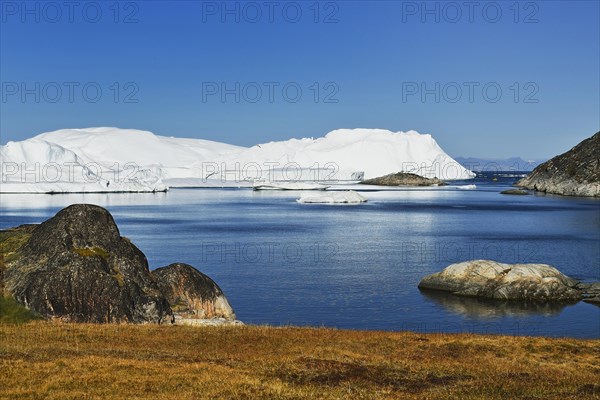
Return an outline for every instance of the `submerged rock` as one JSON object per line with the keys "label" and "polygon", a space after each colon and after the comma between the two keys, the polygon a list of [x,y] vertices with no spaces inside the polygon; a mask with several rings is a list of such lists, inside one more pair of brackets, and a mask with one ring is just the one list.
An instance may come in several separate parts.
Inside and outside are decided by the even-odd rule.
{"label": "submerged rock", "polygon": [[234,312],[221,289],[213,280],[190,265],[181,263],[174,263],[151,272],[162,292],[166,297],[172,309],[179,317],[201,319],[223,319],[229,321],[237,319]]}
{"label": "submerged rock", "polygon": [[416,174],[410,173],[399,172],[397,173],[389,174],[384,176],[371,179],[360,182],[361,184],[385,186],[435,186],[446,185],[443,181],[437,178],[426,178]]}
{"label": "submerged rock", "polygon": [[590,138],[583,141],[569,151],[553,158],[535,168],[529,175],[517,182],[516,186],[554,194],[574,196],[600,196],[600,131]]}
{"label": "submerged rock", "polygon": [[544,301],[579,301],[582,297],[582,292],[577,287],[579,282],[563,274],[552,266],[543,264],[505,264],[487,260],[474,260],[450,265],[442,271],[423,278],[419,284],[419,289],[429,289],[450,292],[456,295],[505,300]]}
{"label": "submerged rock", "polygon": [[171,318],[172,312],[166,299],[151,276],[145,255],[127,239],[122,237],[111,215],[106,209],[95,205],[80,204],[70,206],[60,211],[53,217],[31,230],[29,239],[15,251],[11,259],[4,267],[4,292],[31,310],[44,317],[76,322],[111,322],[160,323]]}

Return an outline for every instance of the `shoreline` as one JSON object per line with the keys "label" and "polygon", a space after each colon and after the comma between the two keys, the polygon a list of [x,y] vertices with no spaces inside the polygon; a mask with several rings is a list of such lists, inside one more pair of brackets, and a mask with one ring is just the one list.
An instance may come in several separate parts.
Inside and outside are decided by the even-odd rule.
{"label": "shoreline", "polygon": [[47,324],[55,326],[78,326],[117,327],[121,326],[134,327],[155,327],[161,329],[180,328],[203,329],[207,328],[226,329],[241,329],[245,328],[258,329],[271,329],[275,330],[286,329],[313,330],[334,331],[361,334],[402,334],[457,337],[465,336],[472,337],[510,338],[521,339],[571,340],[582,341],[600,341],[600,334],[596,337],[554,336],[540,334],[518,333],[509,333],[510,329],[505,332],[479,332],[473,329],[466,329],[458,331],[445,331],[441,329],[436,330],[386,329],[356,328],[346,328],[323,325],[305,325],[283,324],[279,325],[267,323],[248,323],[238,319],[230,320],[223,318],[183,318],[176,315],[175,322],[151,323],[118,322],[102,323],[97,323],[66,321],[59,318],[45,319],[41,318],[22,322],[0,322],[1,325]]}

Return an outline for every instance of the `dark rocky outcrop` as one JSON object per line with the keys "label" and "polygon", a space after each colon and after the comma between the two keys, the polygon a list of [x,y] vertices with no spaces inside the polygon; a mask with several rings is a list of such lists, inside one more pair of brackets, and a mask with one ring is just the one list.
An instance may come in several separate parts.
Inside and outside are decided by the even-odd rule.
{"label": "dark rocky outcrop", "polygon": [[410,173],[398,172],[360,182],[361,184],[385,186],[435,186],[446,185],[443,181],[437,178],[426,178],[419,175]]}
{"label": "dark rocky outcrop", "polygon": [[188,264],[173,264],[150,272],[146,258],[142,252],[126,238],[122,237],[110,213],[102,207],[81,204],[64,208],[52,218],[39,225],[27,225],[0,231],[0,299],[4,296],[11,298],[40,316],[75,322],[114,322],[157,323],[177,321],[193,325],[207,325],[240,324],[222,291],[214,281]]}
{"label": "dark rocky outcrop", "polygon": [[525,190],[517,189],[508,189],[510,190],[505,190],[499,193],[506,195],[531,195],[531,193]]}
{"label": "dark rocky outcrop", "polygon": [[200,272],[190,265],[181,263],[174,263],[151,272],[162,292],[166,297],[174,312],[183,318],[223,318],[227,320],[235,320],[236,316],[219,286],[210,278]]}
{"label": "dark rocky outcrop", "polygon": [[450,265],[442,271],[423,278],[419,284],[419,289],[429,289],[450,292],[457,295],[502,300],[514,300],[540,302],[575,302],[583,299],[583,292],[578,281],[563,274],[554,267],[543,264],[505,264],[487,260],[475,260]]}
{"label": "dark rocky outcrop", "polygon": [[3,252],[3,293],[12,297],[31,310],[44,317],[77,322],[148,322],[159,323],[171,318],[172,312],[166,299],[150,274],[145,255],[127,239],[122,237],[110,213],[102,207],[80,204],[70,206],[57,213],[54,217],[35,227],[21,228],[21,233],[3,234],[3,238],[12,238],[14,242],[23,241],[20,246],[15,246],[12,252]]}
{"label": "dark rocky outcrop", "polygon": [[563,195],[600,197],[600,131],[590,138],[583,141],[569,151],[553,158],[537,167],[529,175],[517,182],[516,186],[549,193]]}

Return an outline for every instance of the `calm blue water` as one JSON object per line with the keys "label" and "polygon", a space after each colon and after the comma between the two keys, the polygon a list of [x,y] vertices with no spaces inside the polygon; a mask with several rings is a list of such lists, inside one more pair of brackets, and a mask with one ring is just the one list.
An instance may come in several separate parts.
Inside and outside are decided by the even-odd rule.
{"label": "calm blue water", "polygon": [[369,203],[356,206],[306,205],[295,203],[298,192],[256,192],[246,189],[176,189],[164,194],[0,195],[0,228],[27,223],[40,223],[68,204],[86,202],[107,207],[113,214],[123,235],[129,237],[147,256],[152,269],[177,261],[190,263],[213,278],[222,287],[240,319],[247,323],[282,325],[287,324],[361,329],[408,330],[424,332],[473,332],[599,338],[600,334],[600,307],[581,302],[575,305],[531,306],[488,302],[420,292],[416,287],[422,276],[438,271],[452,263],[470,259],[483,258],[507,262],[534,262],[554,265],[566,274],[587,281],[600,281],[600,200],[546,196],[511,196],[499,195],[517,178],[500,176],[495,182],[489,176],[458,184],[477,184],[475,191],[454,188],[364,192]]}

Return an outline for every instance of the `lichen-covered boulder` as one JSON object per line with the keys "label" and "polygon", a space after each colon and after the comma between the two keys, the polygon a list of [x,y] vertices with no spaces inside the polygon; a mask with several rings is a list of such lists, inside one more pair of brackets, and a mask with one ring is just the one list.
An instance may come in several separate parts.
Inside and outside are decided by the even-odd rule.
{"label": "lichen-covered boulder", "polygon": [[12,254],[10,260],[4,267],[3,279],[5,294],[10,295],[23,305],[42,316],[49,318],[59,318],[66,321],[103,323],[108,322],[160,323],[171,319],[172,313],[168,303],[150,274],[145,255],[127,239],[122,237],[110,213],[102,207],[85,204],[76,204],[61,210],[53,217],[33,229],[28,240]]}
{"label": "lichen-covered boulder", "polygon": [[505,264],[487,260],[475,260],[450,265],[440,272],[424,277],[419,284],[419,288],[446,291],[457,295],[506,300],[543,301],[579,301],[582,297],[582,293],[577,287],[578,281],[563,274],[552,266],[543,264]]}
{"label": "lichen-covered boulder", "polygon": [[174,312],[183,318],[192,318],[207,319],[222,318],[228,320],[235,320],[236,316],[222,290],[213,280],[190,265],[182,263],[175,263],[164,267],[156,269],[152,273],[161,291],[166,297]]}

